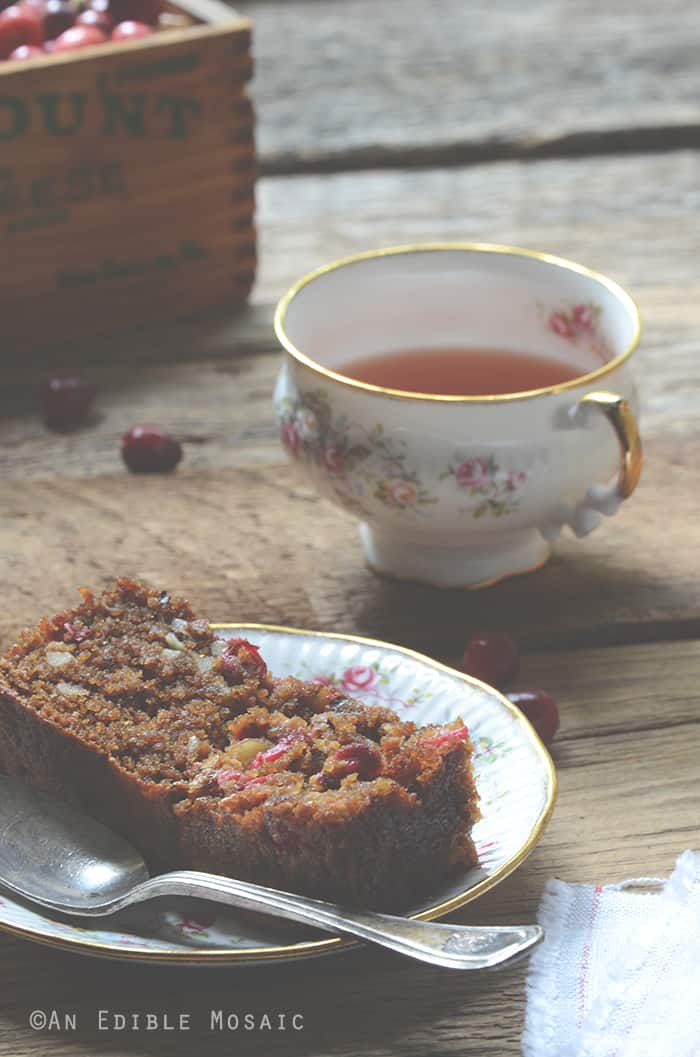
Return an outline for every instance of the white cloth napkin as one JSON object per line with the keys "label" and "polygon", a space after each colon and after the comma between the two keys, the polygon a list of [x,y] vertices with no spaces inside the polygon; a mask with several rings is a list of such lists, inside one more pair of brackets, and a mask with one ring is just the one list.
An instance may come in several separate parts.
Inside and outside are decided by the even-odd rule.
{"label": "white cloth napkin", "polygon": [[[527,983],[527,1006],[522,1046],[523,1057],[700,1057],[700,853],[687,851],[679,857],[674,872],[667,881],[643,878],[606,886],[574,885],[555,880],[548,881],[538,915],[547,936],[531,958]],[[651,887],[656,891],[639,891]]]}

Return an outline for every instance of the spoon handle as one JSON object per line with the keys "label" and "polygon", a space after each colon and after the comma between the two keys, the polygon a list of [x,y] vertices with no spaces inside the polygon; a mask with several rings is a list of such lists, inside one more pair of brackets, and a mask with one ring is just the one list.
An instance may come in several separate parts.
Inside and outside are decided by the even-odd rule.
{"label": "spoon handle", "polygon": [[340,932],[373,942],[422,961],[454,969],[478,969],[493,968],[522,954],[542,939],[544,931],[538,926],[464,926],[427,922],[350,908],[225,877],[192,871],[176,871],[152,878],[133,889],[122,905],[165,895],[192,896],[296,921],[334,933]]}

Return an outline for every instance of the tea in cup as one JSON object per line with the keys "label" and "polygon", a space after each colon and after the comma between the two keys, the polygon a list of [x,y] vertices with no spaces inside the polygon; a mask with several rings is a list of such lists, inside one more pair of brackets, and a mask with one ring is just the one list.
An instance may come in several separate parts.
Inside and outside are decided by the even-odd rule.
{"label": "tea in cup", "polygon": [[641,470],[641,447],[636,422],[637,400],[628,362],[639,341],[640,317],[631,297],[613,281],[580,265],[542,253],[488,244],[431,244],[366,252],[321,268],[297,282],[278,305],[274,327],[287,355],[274,392],[281,438],[290,456],[304,465],[318,490],[358,518],[367,562],[380,573],[446,587],[478,586],[541,567],[563,525],[583,537],[635,490]]}

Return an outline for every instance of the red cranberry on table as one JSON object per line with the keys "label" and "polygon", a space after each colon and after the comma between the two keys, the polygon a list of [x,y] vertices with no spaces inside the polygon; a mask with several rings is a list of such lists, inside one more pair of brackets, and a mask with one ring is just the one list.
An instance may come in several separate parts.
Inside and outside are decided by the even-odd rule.
{"label": "red cranberry on table", "polygon": [[168,434],[155,427],[146,425],[136,425],[123,436],[121,452],[125,463],[132,472],[167,472],[173,470],[182,458],[182,448],[178,441]]}
{"label": "red cranberry on table", "polygon": [[41,399],[43,418],[49,428],[57,430],[71,430],[81,425],[87,420],[96,392],[96,387],[80,376],[60,376],[49,379],[41,389]]}
{"label": "red cranberry on table", "polygon": [[72,6],[65,0],[47,0],[44,10],[44,32],[46,40],[53,40],[72,27],[75,21],[75,12]]}
{"label": "red cranberry on table", "polygon": [[511,690],[507,695],[508,699],[522,711],[542,740],[547,744],[552,740],[559,727],[559,709],[553,697],[548,693],[542,690],[532,689]]}
{"label": "red cranberry on table", "polygon": [[153,28],[145,23],[129,20],[120,23],[116,25],[111,34],[111,41],[126,41],[147,36],[153,34]]}
{"label": "red cranberry on table", "polygon": [[20,46],[27,45],[39,47],[43,42],[44,37],[41,12],[38,8],[17,4],[5,9],[0,16],[0,59],[5,59]]}
{"label": "red cranberry on table", "polygon": [[40,57],[44,57],[46,53],[42,48],[32,45],[21,45],[12,52],[8,57],[8,61],[23,61]]}
{"label": "red cranberry on table", "polygon": [[508,634],[497,632],[482,632],[474,635],[468,643],[464,656],[462,668],[463,672],[501,689],[516,674],[519,662],[519,653],[517,645]]}
{"label": "red cranberry on table", "polygon": [[107,39],[104,33],[96,27],[90,26],[74,25],[57,37],[53,43],[53,53],[59,53],[104,43]]}

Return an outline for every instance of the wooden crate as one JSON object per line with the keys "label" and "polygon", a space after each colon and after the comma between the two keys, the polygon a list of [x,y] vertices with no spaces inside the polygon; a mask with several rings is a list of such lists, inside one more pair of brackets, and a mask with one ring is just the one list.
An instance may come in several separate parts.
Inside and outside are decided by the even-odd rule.
{"label": "wooden crate", "polygon": [[0,356],[6,364],[31,347],[112,332],[117,328],[189,314],[210,306],[244,302],[249,292],[255,272],[254,190],[255,166],[253,110],[244,89],[252,71],[249,22],[216,0],[183,0],[177,7],[198,22],[190,27],[164,31],[130,43],[105,45],[25,63],[0,63]]}

